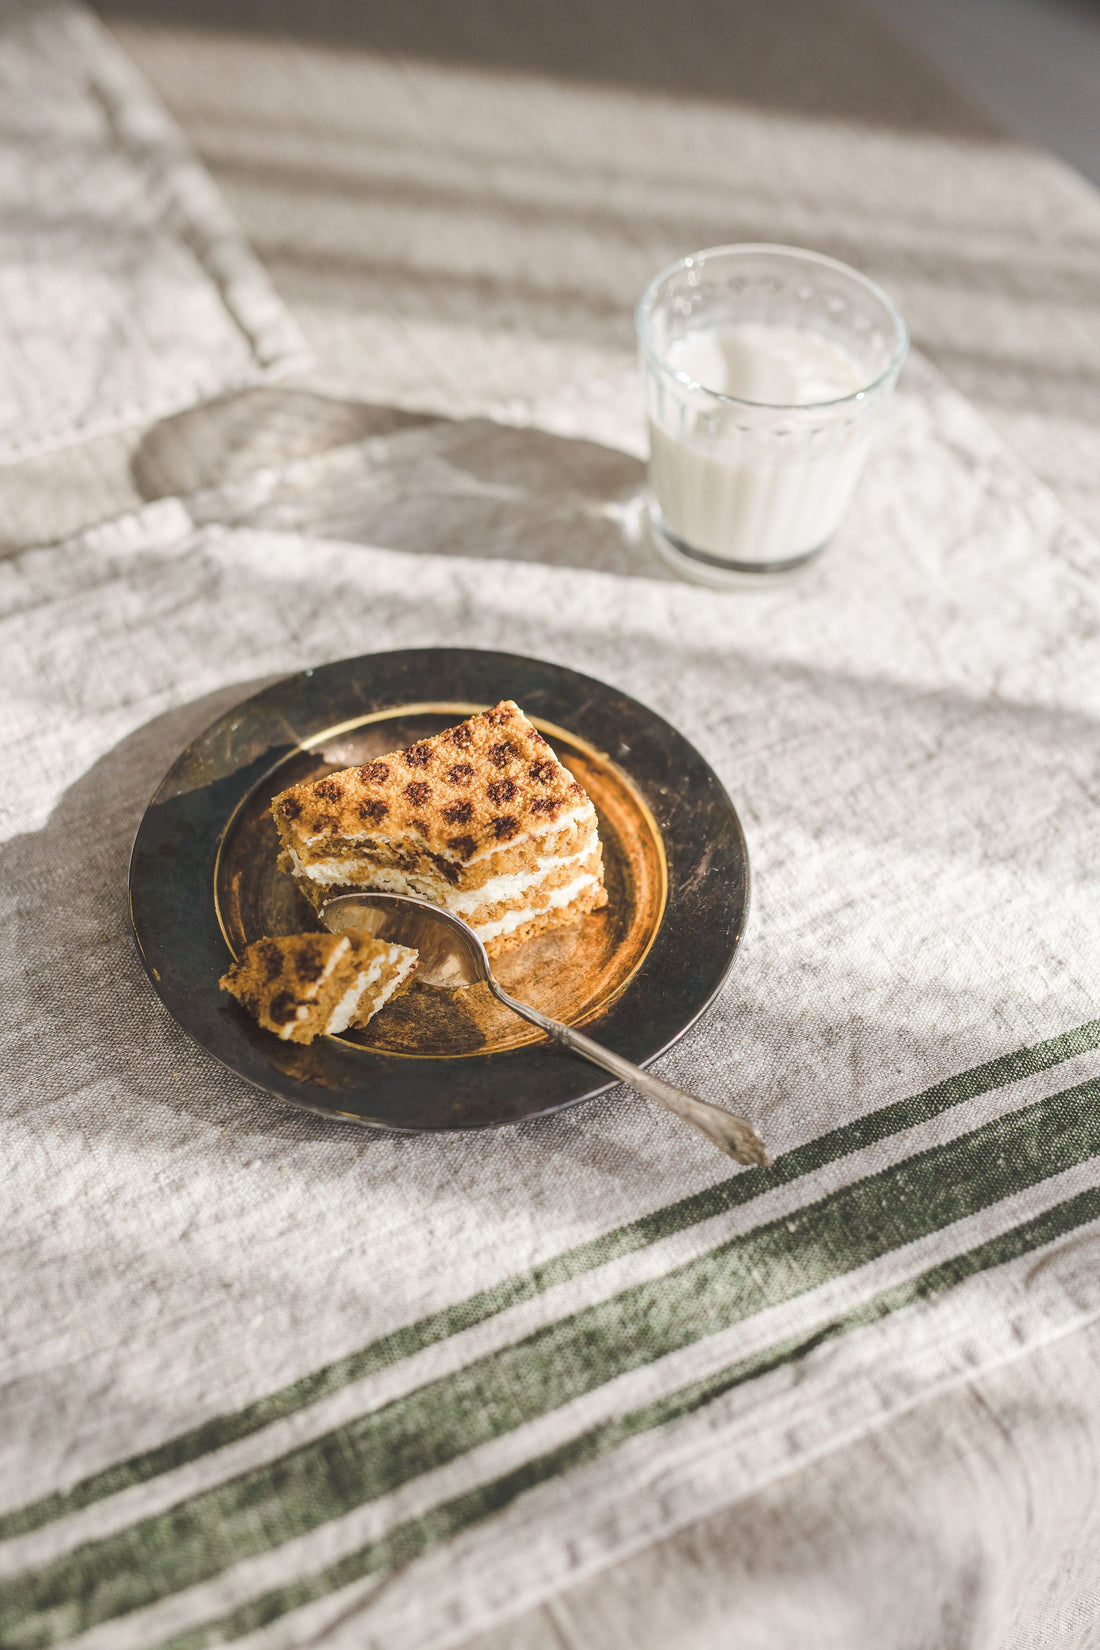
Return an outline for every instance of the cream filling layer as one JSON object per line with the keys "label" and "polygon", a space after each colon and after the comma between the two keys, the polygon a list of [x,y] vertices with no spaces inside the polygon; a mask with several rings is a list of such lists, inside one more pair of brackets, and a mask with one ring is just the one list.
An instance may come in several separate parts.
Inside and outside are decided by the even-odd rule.
{"label": "cream filling layer", "polygon": [[[544,881],[548,873],[558,868],[586,861],[590,858],[596,845],[594,839],[573,855],[559,857],[551,854],[540,858],[534,869],[497,875],[475,890],[457,891],[443,881],[389,867],[370,867],[370,886],[379,891],[417,894],[427,898],[465,919],[480,908],[516,900]],[[347,877],[347,861],[330,861],[327,866],[343,866],[338,877],[311,877],[322,885],[340,885]],[[318,867],[307,867],[306,874],[312,874]]]}
{"label": "cream filling layer", "polygon": [[371,1017],[381,1009],[414,972],[418,961],[418,952],[401,946],[392,946],[390,950],[390,961],[395,965],[395,971],[391,979],[383,985]]}
{"label": "cream filling layer", "polygon": [[445,901],[446,907],[457,915],[465,917],[480,907],[513,900],[542,882],[550,871],[589,859],[593,852],[594,842],[590,842],[577,853],[562,857],[548,855],[540,858],[533,870],[499,875],[490,879],[478,889],[466,892],[448,891]]}
{"label": "cream filling layer", "polygon": [[378,979],[381,973],[384,959],[376,956],[366,970],[361,971],[340,1000],[336,1004],[324,1029],[327,1034],[339,1034],[348,1028],[363,996]]}
{"label": "cream filling layer", "polygon": [[486,943],[514,931],[548,911],[568,906],[588,888],[599,886],[599,879],[591,873],[586,873],[570,883],[553,890],[544,904],[507,912],[498,920],[477,926],[475,930],[482,942]]}
{"label": "cream filling layer", "polygon": [[367,968],[359,973],[352,985],[335,1006],[325,1027],[325,1032],[334,1035],[347,1030],[366,993],[377,984],[384,968],[390,965],[394,970],[393,976],[381,987],[371,1013],[372,1018],[411,974],[417,960],[417,953],[405,947],[392,945],[373,958]]}
{"label": "cream filling layer", "polygon": [[348,882],[349,869],[369,869],[372,886],[385,891],[423,893],[425,897],[433,897],[438,889],[439,901],[459,914],[485,903],[494,903],[510,897],[539,881],[555,866],[571,863],[589,855],[596,843],[595,832],[582,849],[573,855],[561,856],[553,852],[553,842],[572,829],[577,821],[569,820],[548,839],[547,850],[538,860],[534,870],[501,874],[490,878],[476,890],[456,892],[442,875],[424,871],[407,872],[396,867],[379,866],[350,855],[303,863],[294,848],[289,851],[294,873],[322,886],[337,885]]}
{"label": "cream filling layer", "polygon": [[434,897],[436,890],[450,888],[444,878],[429,872],[407,872],[395,867],[376,866],[369,861],[349,856],[337,859],[320,860],[303,866],[295,852],[290,851],[294,874],[322,886],[339,886],[356,880],[355,873],[361,870],[369,872],[371,886],[381,891],[422,893],[426,897]]}
{"label": "cream filling layer", "polygon": [[[495,841],[486,844],[465,861],[456,853],[443,848],[435,850],[445,859],[461,866],[474,864],[498,851],[504,846],[510,849],[542,835],[541,831],[531,829],[522,832],[505,844]],[[567,814],[558,816],[554,821],[555,833],[571,828],[594,813],[591,801],[587,798]],[[399,838],[382,836],[375,832],[361,832],[361,840],[377,843],[382,847],[391,848],[408,839],[414,833],[405,833]],[[326,840],[326,833],[300,833],[299,842],[308,849]],[[292,846],[290,852],[297,870],[301,858]],[[337,863],[334,861],[317,861],[318,864]],[[305,873],[309,875],[310,867],[301,867]]]}

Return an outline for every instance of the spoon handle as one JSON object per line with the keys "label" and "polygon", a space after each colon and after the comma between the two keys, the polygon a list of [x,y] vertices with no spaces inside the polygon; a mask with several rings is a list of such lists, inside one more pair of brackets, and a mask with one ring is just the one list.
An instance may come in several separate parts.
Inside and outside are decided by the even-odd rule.
{"label": "spoon handle", "polygon": [[659,1103],[702,1132],[726,1154],[743,1164],[766,1166],[768,1161],[763,1144],[747,1120],[701,1100],[665,1082],[574,1029],[513,998],[490,977],[489,985],[497,999],[520,1016],[539,1027],[559,1044],[606,1070],[650,1099]]}

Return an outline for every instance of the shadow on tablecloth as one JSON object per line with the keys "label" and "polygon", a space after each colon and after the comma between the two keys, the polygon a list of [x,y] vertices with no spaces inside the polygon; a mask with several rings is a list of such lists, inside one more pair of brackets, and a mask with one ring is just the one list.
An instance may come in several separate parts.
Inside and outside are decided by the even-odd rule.
{"label": "shadow on tablecloth", "polygon": [[882,17],[850,0],[817,0],[810,27],[804,0],[691,0],[672,8],[652,0],[588,0],[581,6],[528,7],[501,0],[457,7],[444,0],[409,0],[400,6],[364,4],[358,0],[182,0],[98,0],[104,17],[294,40],[397,59],[415,57],[451,67],[540,76],[573,83],[656,91],[677,97],[749,104],[822,118],[831,117],[988,140],[1001,135],[1000,127],[899,39]]}
{"label": "shadow on tablecloth", "polygon": [[[0,846],[0,888],[10,891],[21,967],[7,985],[8,1002],[21,1029],[3,1051],[16,1067],[39,1074],[12,1105],[20,1111],[48,1110],[55,1102],[86,1092],[80,1124],[89,1141],[106,1138],[123,1150],[141,1152],[143,1138],[161,1135],[160,1110],[186,1114],[202,1128],[253,1140],[260,1151],[279,1152],[278,1142],[316,1141],[333,1149],[333,1174],[340,1174],[348,1156],[384,1143],[388,1151],[438,1144],[439,1137],[400,1136],[314,1116],[251,1087],[222,1067],[171,1020],[146,978],[127,920],[127,869],[134,832],[154,790],[181,749],[219,716],[275,679],[269,676],[235,683],[157,716],[123,739],[69,787],[41,831],[20,834]],[[617,1178],[635,1171],[641,1157],[600,1130],[600,1116],[621,1103],[621,1092],[586,1105],[583,1130],[566,1116],[532,1119],[518,1127],[538,1134],[540,1148]]]}
{"label": "shadow on tablecloth", "polygon": [[648,543],[643,520],[645,465],[629,453],[592,441],[482,418],[453,419],[280,387],[226,398],[158,423],[142,440],[131,462],[132,478],[142,498],[184,497],[193,520],[229,526],[272,529],[432,555],[448,554],[586,568],[658,579],[674,579]]}

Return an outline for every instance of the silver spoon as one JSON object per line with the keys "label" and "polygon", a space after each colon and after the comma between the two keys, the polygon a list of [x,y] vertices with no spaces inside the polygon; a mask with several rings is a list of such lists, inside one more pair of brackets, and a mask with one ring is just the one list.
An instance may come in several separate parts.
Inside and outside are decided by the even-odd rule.
{"label": "silver spoon", "polygon": [[414,896],[372,891],[337,896],[322,906],[321,920],[331,932],[365,934],[418,950],[417,984],[452,990],[483,982],[503,1005],[541,1029],[562,1046],[596,1064],[697,1128],[724,1152],[742,1164],[766,1166],[768,1161],[762,1142],[745,1119],[692,1096],[654,1076],[572,1028],[511,997],[496,981],[483,943],[464,921],[438,906]]}

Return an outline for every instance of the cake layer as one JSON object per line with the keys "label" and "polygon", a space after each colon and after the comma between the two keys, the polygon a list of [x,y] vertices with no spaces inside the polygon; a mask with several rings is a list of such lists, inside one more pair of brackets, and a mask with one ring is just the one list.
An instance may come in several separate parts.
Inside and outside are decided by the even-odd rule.
{"label": "cake layer", "polygon": [[338,1034],[353,1026],[364,1026],[387,1000],[411,978],[417,963],[416,951],[369,937],[357,938],[324,934],[267,937],[250,945],[219,982],[262,1026],[285,1041],[308,1043],[321,1034]]}
{"label": "cake layer", "polygon": [[415,879],[422,897],[444,900],[449,892],[463,895],[476,893],[488,899],[502,879],[523,875],[542,876],[552,862],[568,860],[599,846],[595,812],[590,803],[579,816],[529,841],[500,850],[462,868],[460,874],[444,874],[431,856],[400,851],[372,852],[368,845],[303,857],[293,847],[287,851],[287,866],[296,877],[326,886],[358,881],[380,887],[389,885],[375,879],[376,875],[390,871],[398,872],[410,883]]}
{"label": "cake layer", "polygon": [[381,963],[377,960],[368,970],[359,972],[348,989],[332,1010],[323,1029],[326,1034],[337,1035],[347,1030],[351,1025],[364,993],[368,991],[373,979],[377,979],[381,972]]}
{"label": "cake layer", "polygon": [[358,850],[376,857],[389,854],[394,865],[402,865],[402,853],[428,857],[443,874],[454,873],[482,858],[492,858],[503,845],[527,842],[571,817],[579,823],[592,808],[583,791],[513,701],[506,701],[410,748],[287,789],[274,799],[272,809],[284,849],[293,850],[302,865],[329,852]]}
{"label": "cake layer", "polygon": [[581,904],[585,913],[606,903],[606,895],[598,878],[589,871],[585,872],[549,891],[543,899],[533,900],[522,906],[509,908],[495,919],[482,923],[475,930],[488,948],[508,939],[522,929],[527,929],[540,918],[563,920],[561,913]]}
{"label": "cake layer", "polygon": [[393,869],[425,879],[425,887],[476,889],[499,876],[531,869],[550,853],[565,857],[579,851],[588,840],[598,840],[596,813],[588,799],[567,815],[521,841],[478,854],[463,866],[447,860],[415,841],[378,836],[358,842],[345,839],[327,840],[309,847],[292,845],[285,850],[286,864],[294,875],[322,883],[346,880],[349,866],[361,867],[367,865]]}
{"label": "cake layer", "polygon": [[[403,946],[374,941],[383,947],[382,953],[374,956],[355,984],[337,1006],[326,1028],[328,1034],[337,1034],[351,1027],[362,1029],[400,989],[411,980],[417,966],[417,953]],[[362,941],[361,946],[373,942]]]}
{"label": "cake layer", "polygon": [[586,876],[602,887],[602,862],[598,842],[575,856],[551,861],[542,873],[526,873],[495,879],[493,883],[469,894],[451,893],[443,903],[483,936],[487,927],[497,923],[509,913],[519,910],[546,908],[560,889],[576,883],[579,878]]}
{"label": "cake layer", "polygon": [[316,910],[339,893],[367,890],[412,894],[462,916],[493,950],[510,943],[512,935],[566,920],[606,904],[597,816],[592,803],[514,703],[509,700],[405,751],[283,791],[272,804],[282,844],[281,867],[291,872]]}
{"label": "cake layer", "polygon": [[607,904],[607,896],[602,884],[587,883],[567,905],[556,905],[531,914],[526,921],[516,921],[515,925],[488,940],[483,940],[490,957],[512,949],[551,927],[569,925]]}
{"label": "cake layer", "polygon": [[[468,913],[455,909],[455,894],[450,890],[435,902],[465,919],[492,954],[513,944],[517,932],[528,929],[537,918],[536,930],[553,922],[564,923],[607,905],[598,845],[590,855],[564,866],[560,876],[553,872],[536,885],[519,891],[509,902]],[[363,884],[329,886],[301,885],[318,913],[328,899],[365,890]],[[402,873],[390,870],[370,885],[386,892],[415,894],[425,897]]]}

